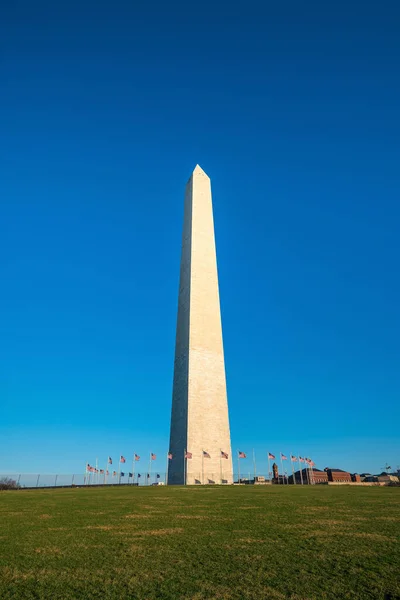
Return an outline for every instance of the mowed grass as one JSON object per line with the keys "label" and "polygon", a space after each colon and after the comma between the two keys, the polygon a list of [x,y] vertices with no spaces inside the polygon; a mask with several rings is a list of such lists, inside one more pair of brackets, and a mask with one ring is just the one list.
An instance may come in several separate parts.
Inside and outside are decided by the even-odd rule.
{"label": "mowed grass", "polygon": [[0,492],[0,599],[7,599],[182,599],[194,600],[209,599],[373,599],[392,600],[400,598],[399,568],[400,488],[374,488],[278,486],[241,487],[93,488]]}

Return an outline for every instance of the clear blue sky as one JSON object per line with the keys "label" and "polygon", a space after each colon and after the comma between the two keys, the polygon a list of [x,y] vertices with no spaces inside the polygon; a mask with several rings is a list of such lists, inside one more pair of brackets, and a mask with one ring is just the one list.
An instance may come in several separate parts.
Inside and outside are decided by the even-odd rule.
{"label": "clear blue sky", "polygon": [[[0,472],[25,471],[66,472],[81,471],[86,460],[167,451],[170,414],[184,185],[197,162],[212,178],[233,449],[256,450],[260,470],[265,469],[267,451],[311,455],[321,469],[328,465],[358,471],[379,471],[387,460],[393,468],[400,463],[399,439],[400,361],[400,203],[400,7],[398,2],[324,2],[194,3],[68,2],[4,2],[0,27]],[[251,461],[242,461],[242,470],[251,469]],[[164,469],[164,457],[155,468]]]}

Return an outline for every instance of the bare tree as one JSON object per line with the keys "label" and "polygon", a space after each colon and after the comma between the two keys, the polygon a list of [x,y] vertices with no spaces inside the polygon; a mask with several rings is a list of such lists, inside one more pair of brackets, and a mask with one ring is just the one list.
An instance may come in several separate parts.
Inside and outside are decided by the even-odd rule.
{"label": "bare tree", "polygon": [[0,479],[0,490],[6,490],[17,489],[20,487],[18,483],[14,480],[10,478],[4,477]]}

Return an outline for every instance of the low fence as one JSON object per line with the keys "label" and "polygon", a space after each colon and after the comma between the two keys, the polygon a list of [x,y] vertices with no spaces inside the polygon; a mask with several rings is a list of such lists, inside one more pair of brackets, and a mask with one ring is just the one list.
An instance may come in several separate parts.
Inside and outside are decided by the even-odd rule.
{"label": "low fence", "polygon": [[0,474],[0,480],[4,478],[10,479],[15,482],[17,487],[25,488],[68,487],[99,486],[109,485],[113,486],[118,485],[151,485],[160,483],[165,484],[166,480],[165,473],[150,473],[148,478],[147,474],[137,473],[132,477],[128,473],[113,475],[112,474],[106,475],[98,473],[68,474],[28,473],[17,474]]}
{"label": "low fence", "polygon": [[[168,478],[166,472],[142,473],[122,473],[111,474],[107,475],[98,473],[64,474],[22,473],[16,473],[0,474],[0,480],[5,478],[14,481],[16,487],[23,488],[39,488],[101,486],[132,485],[137,486],[168,485]],[[271,483],[271,475],[248,473],[245,474],[241,473],[239,478],[238,474],[234,474],[228,478],[224,474],[204,473],[190,474],[193,483],[201,485],[216,485],[237,483],[246,484],[255,484],[259,485]],[[279,483],[284,484],[288,482],[280,477]]]}

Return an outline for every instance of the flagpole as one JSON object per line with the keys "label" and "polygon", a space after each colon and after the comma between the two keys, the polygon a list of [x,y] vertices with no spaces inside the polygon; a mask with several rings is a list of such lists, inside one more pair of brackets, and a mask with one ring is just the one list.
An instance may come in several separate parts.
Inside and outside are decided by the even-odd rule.
{"label": "flagpole", "polygon": [[204,486],[204,448],[202,451],[202,483]]}
{"label": "flagpole", "polygon": [[119,464],[118,479],[118,484],[120,484],[120,480],[121,466],[121,456],[120,454]]}
{"label": "flagpole", "polygon": [[185,447],[184,452],[184,484],[186,487],[187,483],[187,450]]}
{"label": "flagpole", "polygon": [[148,483],[151,483],[151,461],[152,463],[151,458],[151,453],[150,451],[149,460],[149,472],[148,475],[149,473],[148,481],[149,479]]}
{"label": "flagpole", "polygon": [[[137,461],[136,460],[136,454],[135,452],[133,456],[134,460],[134,465]],[[139,488],[139,478],[137,475],[137,485]],[[133,471],[133,475],[134,476],[134,473]],[[135,478],[133,477],[133,479]]]}
{"label": "flagpole", "polygon": [[293,456],[291,453],[290,458],[291,456],[291,462],[293,478],[293,484],[295,485],[296,483],[295,478],[295,474],[293,462],[292,457]]}
{"label": "flagpole", "polygon": [[310,466],[311,472],[311,480],[313,486],[315,484],[314,477],[312,461],[312,459],[310,459],[311,462],[309,466]]}
{"label": "flagpole", "polygon": [[98,483],[98,459],[96,456],[96,472],[95,474],[96,476],[95,480],[97,485]]}
{"label": "flagpole", "polygon": [[238,458],[237,457],[238,463],[238,482],[240,485],[240,465],[239,450],[237,450],[237,454]]}
{"label": "flagpole", "polygon": [[303,480],[302,467],[300,459],[300,457],[298,454],[298,460],[299,464],[300,474],[301,485],[303,485]]}
{"label": "flagpole", "polygon": [[282,453],[280,453],[280,461],[281,465],[282,479],[282,484],[284,484],[284,475],[283,468]]}
{"label": "flagpole", "polygon": [[254,482],[256,479],[256,465],[255,452],[253,447],[253,460],[254,476]]}
{"label": "flagpole", "polygon": [[166,465],[165,481],[165,485],[168,485],[168,473],[169,459],[168,454],[169,456],[169,452],[167,452]]}
{"label": "flagpole", "polygon": [[268,451],[268,479],[271,480],[270,462],[269,453]]}

